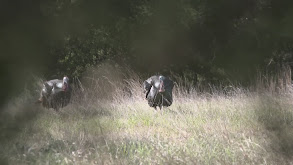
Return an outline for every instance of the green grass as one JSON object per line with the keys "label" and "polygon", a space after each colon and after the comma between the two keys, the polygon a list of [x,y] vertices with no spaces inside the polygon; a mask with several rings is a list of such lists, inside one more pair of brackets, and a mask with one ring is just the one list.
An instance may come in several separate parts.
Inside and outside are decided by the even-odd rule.
{"label": "green grass", "polygon": [[25,101],[15,100],[15,104],[11,104],[6,107],[1,126],[1,135],[0,154],[2,162],[10,164],[132,164],[288,164],[293,163],[292,157],[293,149],[293,103],[291,94],[274,96],[243,91],[232,96],[216,94],[208,96],[191,93],[190,97],[175,93],[173,105],[160,111],[147,106],[147,102],[138,96],[124,97],[120,100],[104,101],[96,101],[80,103],[73,103],[57,112],[32,105],[22,106]]}

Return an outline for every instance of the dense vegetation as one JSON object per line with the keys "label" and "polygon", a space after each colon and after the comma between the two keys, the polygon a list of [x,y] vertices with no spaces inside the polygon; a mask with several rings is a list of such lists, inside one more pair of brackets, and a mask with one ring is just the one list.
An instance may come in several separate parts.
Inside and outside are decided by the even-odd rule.
{"label": "dense vegetation", "polygon": [[[153,74],[158,72],[168,74],[172,72],[181,74],[185,72],[192,73],[192,78],[196,81],[204,80],[215,83],[228,79],[246,82],[257,69],[292,63],[292,41],[293,33],[292,12],[293,2],[289,0],[222,0],[218,1],[204,0],[130,0],[123,1],[115,0],[50,0],[8,1],[1,1],[1,24],[0,28],[1,72],[1,84],[8,86],[6,93],[11,93],[22,90],[23,82],[30,78],[29,75],[37,73],[47,79],[60,77],[65,74],[73,78],[78,77],[89,67],[98,65],[106,60],[110,60],[129,65],[141,73],[148,73]],[[14,77],[18,77],[22,81],[16,81]],[[5,98],[7,94],[2,94],[1,98]]]}
{"label": "dense vegetation", "polygon": [[[89,66],[96,65],[108,59],[126,60],[130,64],[141,72],[167,72],[171,70],[178,72],[189,70],[210,80],[222,78],[229,75],[236,76],[245,80],[246,76],[254,72],[257,67],[274,63],[290,62],[292,50],[292,31],[291,10],[293,6],[291,1],[275,1],[271,0],[261,1],[244,0],[238,1],[216,1],[202,0],[194,1],[186,0],[156,1],[152,0],[126,1],[121,2],[116,0],[106,1],[92,1],[80,0],[69,3],[69,1],[42,2],[41,15],[57,24],[56,29],[49,29],[50,33],[59,32],[60,42],[56,42],[56,38],[52,38],[53,42],[50,46],[52,62],[57,65],[52,65],[52,70],[62,74],[67,74],[78,77]],[[45,22],[45,24],[52,26],[52,22]]]}

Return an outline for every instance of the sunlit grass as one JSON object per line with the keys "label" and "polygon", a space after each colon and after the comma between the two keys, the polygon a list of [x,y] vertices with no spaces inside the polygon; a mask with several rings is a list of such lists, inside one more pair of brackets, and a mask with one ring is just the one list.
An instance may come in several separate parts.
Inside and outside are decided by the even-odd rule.
{"label": "sunlit grass", "polygon": [[[59,112],[40,108],[36,117],[18,127],[17,134],[11,139],[5,139],[6,143],[2,145],[1,156],[13,164],[41,164],[45,163],[76,164],[137,164],[141,163],[154,164],[192,164],[196,163],[203,164],[266,164],[285,163],[290,160],[284,152],[291,152],[290,147],[292,140],[292,105],[289,99],[281,98],[263,98],[259,96],[248,95],[244,96],[223,97],[219,96],[207,99],[201,98],[192,100],[187,98],[175,101],[173,105],[160,111],[149,108],[144,100],[128,101],[124,104],[112,103],[102,106],[93,104],[90,109],[83,109],[81,105],[70,105]],[[283,142],[278,140],[277,136],[281,136]],[[102,110],[108,113],[97,113]],[[102,109],[108,106],[110,109]]]}
{"label": "sunlit grass", "polygon": [[182,90],[175,89],[173,105],[157,111],[149,107],[141,95],[139,81],[129,81],[134,89],[130,96],[122,95],[123,90],[118,87],[113,98],[108,100],[101,100],[97,97],[89,99],[81,98],[78,102],[74,102],[77,98],[69,105],[57,112],[33,105],[21,106],[32,98],[28,96],[7,106],[1,126],[1,150],[0,154],[3,161],[10,164],[138,164],[288,164],[292,163],[293,143],[293,97],[291,93],[273,95],[269,93],[256,93],[235,88],[234,93],[228,95],[220,91],[210,94],[204,93],[200,94],[196,93],[187,94]]}

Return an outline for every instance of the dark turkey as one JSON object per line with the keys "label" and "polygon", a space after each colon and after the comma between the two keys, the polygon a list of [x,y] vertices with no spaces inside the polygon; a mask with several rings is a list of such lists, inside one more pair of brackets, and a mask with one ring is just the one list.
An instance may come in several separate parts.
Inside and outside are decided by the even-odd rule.
{"label": "dark turkey", "polygon": [[44,83],[42,88],[39,100],[37,102],[42,104],[44,108],[52,108],[56,110],[56,111],[60,108],[64,107],[65,106],[70,102],[71,94],[71,89],[69,85],[69,79],[66,75],[63,79],[64,80],[60,80],[56,79],[48,81]]}
{"label": "dark turkey", "polygon": [[172,96],[172,92],[174,85],[173,81],[166,77],[161,75],[156,75],[154,76],[153,76],[144,81],[143,85],[144,89],[144,93],[146,94],[146,98],[150,107],[154,107],[156,110],[156,108],[158,105],[160,109],[164,106],[166,106],[167,107],[171,105],[173,101]]}

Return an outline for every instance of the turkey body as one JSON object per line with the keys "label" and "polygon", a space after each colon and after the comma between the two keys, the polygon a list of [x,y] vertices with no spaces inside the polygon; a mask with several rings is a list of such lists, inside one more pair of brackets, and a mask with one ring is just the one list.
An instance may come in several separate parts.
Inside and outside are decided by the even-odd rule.
{"label": "turkey body", "polygon": [[143,85],[145,94],[146,94],[146,98],[150,107],[154,107],[156,110],[156,108],[158,105],[160,109],[164,106],[168,107],[169,106],[172,104],[173,100],[172,96],[172,92],[174,85],[173,81],[166,77],[161,75],[157,75],[153,76],[144,81]]}
{"label": "turkey body", "polygon": [[68,83],[69,78],[65,77],[61,80],[56,79],[48,81],[44,83],[41,92],[40,97],[38,101],[40,103],[46,108],[52,108],[56,110],[60,110],[58,109],[61,108],[69,104],[71,97],[71,89]]}

